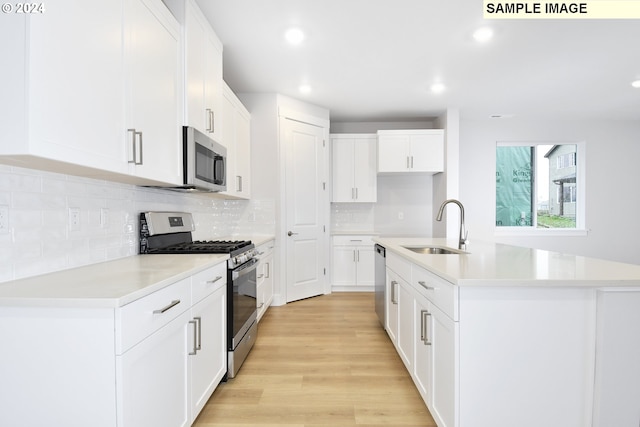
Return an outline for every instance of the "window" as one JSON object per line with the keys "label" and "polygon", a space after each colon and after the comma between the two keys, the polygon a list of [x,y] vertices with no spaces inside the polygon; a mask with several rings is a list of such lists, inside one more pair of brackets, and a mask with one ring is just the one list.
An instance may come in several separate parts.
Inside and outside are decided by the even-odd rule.
{"label": "window", "polygon": [[579,229],[584,228],[584,187],[582,183],[583,167],[581,163],[583,149],[581,143],[563,143],[559,144],[537,143],[498,143],[496,150],[496,228],[502,230],[524,230]]}

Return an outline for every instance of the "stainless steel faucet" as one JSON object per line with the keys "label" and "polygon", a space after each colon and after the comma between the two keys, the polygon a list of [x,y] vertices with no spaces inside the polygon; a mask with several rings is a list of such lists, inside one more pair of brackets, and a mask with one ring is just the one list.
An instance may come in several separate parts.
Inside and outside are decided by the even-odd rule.
{"label": "stainless steel faucet", "polygon": [[460,217],[459,240],[458,249],[462,250],[466,248],[468,233],[465,229],[464,211],[464,207],[461,202],[455,199],[446,199],[442,204],[439,209],[436,220],[441,221],[445,206],[450,203],[453,203],[458,205],[460,209]]}

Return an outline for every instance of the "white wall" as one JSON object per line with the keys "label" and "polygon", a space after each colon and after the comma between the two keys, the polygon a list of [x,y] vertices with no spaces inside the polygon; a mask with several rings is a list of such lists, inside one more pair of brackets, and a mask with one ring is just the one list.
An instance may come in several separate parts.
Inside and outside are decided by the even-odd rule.
{"label": "white wall", "polygon": [[[460,199],[466,207],[466,220],[470,241],[477,240],[493,241],[619,261],[640,264],[640,222],[637,217],[640,210],[640,196],[637,187],[640,182],[640,122],[622,121],[542,121],[511,119],[489,119],[482,121],[460,120]],[[554,237],[544,236],[498,237],[494,236],[495,222],[495,141],[537,141],[560,142],[585,141],[586,149],[584,162],[586,167],[586,226],[589,233],[585,236],[564,236]]]}
{"label": "white wall", "polygon": [[[138,251],[138,217],[140,212],[149,210],[184,211],[193,213],[196,224],[195,240],[235,235],[274,234],[274,205],[272,201],[253,200],[249,201],[216,199],[209,195],[187,194],[164,190],[153,189],[40,171],[0,165],[0,205],[9,208],[9,233],[0,234],[0,282],[136,255]],[[68,208],[80,208],[80,229],[76,231],[69,230],[68,217]],[[100,212],[104,208],[108,209],[107,224],[100,225]]]}

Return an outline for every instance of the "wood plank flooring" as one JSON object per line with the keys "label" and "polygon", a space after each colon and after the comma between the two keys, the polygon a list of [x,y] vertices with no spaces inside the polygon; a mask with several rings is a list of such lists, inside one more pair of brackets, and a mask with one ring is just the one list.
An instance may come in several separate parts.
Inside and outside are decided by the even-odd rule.
{"label": "wood plank flooring", "polygon": [[270,307],[260,322],[257,342],[235,379],[220,384],[194,424],[194,427],[247,426],[286,426],[291,427],[314,426],[413,426],[436,427],[435,423],[386,333],[381,327],[375,314],[373,293],[335,293],[291,303],[280,307]]}

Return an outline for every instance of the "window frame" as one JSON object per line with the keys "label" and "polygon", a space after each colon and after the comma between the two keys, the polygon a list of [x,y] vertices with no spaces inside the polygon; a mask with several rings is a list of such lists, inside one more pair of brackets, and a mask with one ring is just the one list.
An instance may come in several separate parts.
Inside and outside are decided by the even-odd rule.
{"label": "window frame", "polygon": [[[505,141],[496,141],[494,152],[494,160],[498,162],[495,155],[497,147],[521,146],[528,147],[537,147],[543,145],[576,145],[575,161],[576,167],[576,203],[576,224],[576,228],[537,228],[537,221],[532,226],[496,226],[496,190],[494,182],[494,198],[493,202],[494,216],[494,236],[501,236],[582,236],[587,235],[588,231],[586,224],[586,205],[585,201],[586,197],[586,181],[585,177],[586,165],[586,143],[583,141],[519,141],[503,140]],[[534,167],[533,176],[534,182],[537,182],[538,174],[536,160],[534,157]],[[537,196],[538,192],[537,185],[534,184],[534,200],[537,200]],[[494,163],[494,175],[497,168],[497,163]],[[534,217],[536,217],[537,210],[534,205]]]}

